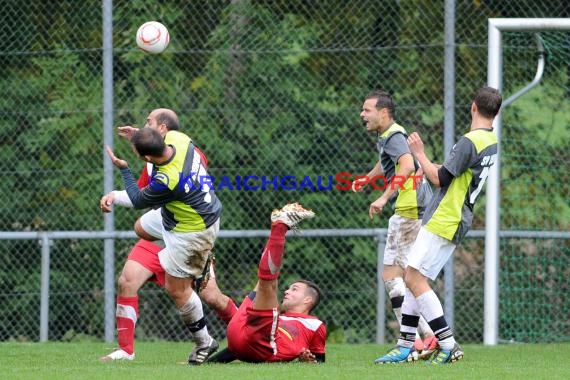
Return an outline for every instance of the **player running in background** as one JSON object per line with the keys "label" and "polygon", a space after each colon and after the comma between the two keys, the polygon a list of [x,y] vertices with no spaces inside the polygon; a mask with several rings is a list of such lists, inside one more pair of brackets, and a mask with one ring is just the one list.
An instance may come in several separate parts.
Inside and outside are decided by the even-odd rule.
{"label": "player running in background", "polygon": [[[372,181],[379,186],[385,186],[384,192],[369,206],[369,216],[372,220],[375,214],[380,214],[386,205],[392,203],[395,210],[388,223],[387,238],[384,253],[382,279],[398,323],[401,325],[402,315],[401,309],[406,289],[403,278],[409,252],[421,226],[421,218],[428,200],[431,195],[431,188],[423,180],[417,181],[413,178],[419,170],[419,166],[412,156],[406,140],[408,135],[405,129],[394,121],[395,103],[391,95],[386,92],[376,90],[366,96],[360,115],[368,132],[377,132],[378,142],[379,160],[371,171],[365,176],[354,181],[351,189],[357,193]],[[426,321],[421,318],[418,330],[421,337],[416,340],[416,348],[421,358],[428,358],[437,347],[437,342],[432,331]],[[384,183],[373,179],[378,176],[382,176],[389,182]]]}
{"label": "player running in background", "polygon": [[414,341],[420,315],[426,319],[438,338],[439,350],[432,355],[431,363],[436,364],[450,363],[461,359],[464,354],[454,337],[452,330],[445,319],[441,302],[430,286],[428,279],[434,280],[471,226],[475,201],[483,188],[490,168],[497,159],[497,137],[493,130],[492,124],[501,107],[502,99],[498,90],[488,87],[483,87],[476,92],[471,107],[471,122],[470,131],[460,138],[451,151],[449,156],[442,165],[433,164],[425,154],[422,140],[416,132],[407,139],[411,150],[419,161],[427,178],[438,188],[428,205],[424,214],[421,229],[409,255],[405,278],[407,289],[402,308],[402,324],[397,346],[387,354],[376,359],[376,363],[400,363],[415,360]]}
{"label": "player running in background", "polygon": [[213,269],[210,270],[211,278],[206,287],[213,290],[209,295],[217,297],[217,305],[213,299],[209,301],[228,325],[227,330],[228,348],[211,357],[207,362],[229,362],[236,359],[248,362],[284,362],[296,360],[312,363],[325,362],[326,325],[310,313],[320,302],[321,292],[317,285],[307,280],[298,280],[292,283],[285,292],[281,306],[278,299],[278,279],[282,264],[287,230],[296,229],[299,222],[315,215],[295,202],[271,213],[272,224],[270,235],[260,259],[258,270],[258,282],[254,289],[245,299],[237,311],[231,299],[219,291]]}

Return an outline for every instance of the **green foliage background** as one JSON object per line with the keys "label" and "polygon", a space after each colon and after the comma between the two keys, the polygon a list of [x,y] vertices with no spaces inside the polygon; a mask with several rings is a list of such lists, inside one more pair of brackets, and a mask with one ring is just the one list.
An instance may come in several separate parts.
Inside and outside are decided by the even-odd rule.
{"label": "green foliage background", "polygon": [[[377,87],[393,92],[398,103],[397,120],[411,131],[420,131],[434,160],[443,160],[443,3],[421,0],[371,2],[317,1],[150,1],[116,2],[113,10],[114,124],[142,124],[147,112],[159,106],[178,110],[184,128],[207,154],[214,178],[251,175],[327,177],[343,170],[356,174],[367,172],[376,160],[374,136],[366,136],[358,117],[364,94]],[[0,203],[0,231],[102,230],[103,220],[96,205],[103,191],[102,64],[102,1],[30,1],[19,3],[2,0],[0,52],[0,163],[4,177],[0,185],[5,200]],[[552,33],[544,36],[549,58],[543,84],[504,110],[501,229],[567,231],[570,226],[568,183],[570,104],[568,33]],[[562,321],[570,312],[568,299],[569,241],[502,241],[502,337],[533,341],[569,339],[570,326]],[[332,336],[341,341],[372,341],[375,337],[376,267],[376,243],[362,238],[293,239],[287,247],[298,260],[290,262],[291,279],[300,276],[318,279],[329,296],[318,314],[329,323]],[[72,331],[102,336],[102,242],[60,240],[51,247],[52,257],[50,339],[60,339]],[[456,136],[463,134],[469,126],[469,104],[473,90],[486,83],[487,19],[491,17],[562,17],[569,14],[565,1],[532,2],[470,1],[456,1]],[[223,229],[266,229],[269,210],[291,200],[300,201],[319,212],[309,228],[340,228],[387,227],[388,213],[371,225],[365,211],[377,195],[372,192],[357,195],[344,191],[280,191],[219,191],[224,206]],[[2,240],[0,274],[0,339],[37,339],[40,269],[37,242]],[[483,242],[468,240],[458,252],[457,291],[457,328],[468,341],[481,340],[482,312]],[[237,297],[254,281],[253,275],[262,240],[229,239],[218,242],[220,270],[227,291]],[[505,96],[527,84],[534,74],[536,58],[532,36],[516,35],[505,40]],[[168,51],[159,56],[148,56],[135,49],[133,38],[138,25],[150,19],[162,20],[169,28],[172,38]],[[168,322],[168,330],[157,333],[142,320],[140,334],[177,339],[186,336],[177,332],[176,319],[159,312],[170,305],[156,288],[150,288],[146,313]],[[559,302],[552,312],[521,319],[520,292],[527,294],[529,305],[540,305],[544,297]],[[130,230],[138,214],[117,208],[114,221],[117,230]],[[130,160],[135,170],[142,168],[123,141],[116,141],[117,152]],[[132,241],[117,242],[118,271]],[[484,198],[477,207],[474,229],[484,226]],[[535,284],[546,276],[543,291],[536,291]],[[528,263],[540,259],[536,271],[528,269]],[[536,326],[541,318],[550,318],[545,326]],[[555,334],[547,327],[561,323]],[[391,319],[390,335],[397,332]]]}

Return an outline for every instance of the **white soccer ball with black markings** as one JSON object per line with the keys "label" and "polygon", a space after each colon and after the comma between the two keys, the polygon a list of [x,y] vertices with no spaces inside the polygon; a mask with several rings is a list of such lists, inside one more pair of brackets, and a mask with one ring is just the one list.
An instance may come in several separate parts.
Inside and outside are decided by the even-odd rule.
{"label": "white soccer ball with black markings", "polygon": [[136,40],[138,47],[146,53],[155,54],[161,53],[168,47],[169,41],[169,33],[167,28],[162,23],[155,21],[149,21],[141,25],[137,31],[136,36]]}

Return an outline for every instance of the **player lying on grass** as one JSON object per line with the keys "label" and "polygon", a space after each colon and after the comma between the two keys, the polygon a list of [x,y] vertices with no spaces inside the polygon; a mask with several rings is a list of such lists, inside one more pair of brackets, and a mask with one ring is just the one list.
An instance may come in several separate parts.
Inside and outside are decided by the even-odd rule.
{"label": "player lying on grass", "polygon": [[272,212],[271,217],[272,224],[269,238],[260,259],[258,270],[258,282],[254,289],[244,300],[238,309],[229,297],[221,293],[217,285],[213,267],[210,270],[210,277],[205,289],[208,290],[208,297],[202,294],[203,300],[216,310],[223,320],[228,323],[227,330],[228,347],[208,359],[206,363],[226,363],[237,359],[246,362],[284,362],[296,360],[314,363],[325,361],[326,326],[323,321],[310,314],[320,301],[321,292],[317,285],[307,280],[298,280],[292,283],[285,292],[281,306],[278,299],[278,279],[283,259],[287,230],[297,228],[297,224],[304,219],[312,218],[315,214],[295,202]]}

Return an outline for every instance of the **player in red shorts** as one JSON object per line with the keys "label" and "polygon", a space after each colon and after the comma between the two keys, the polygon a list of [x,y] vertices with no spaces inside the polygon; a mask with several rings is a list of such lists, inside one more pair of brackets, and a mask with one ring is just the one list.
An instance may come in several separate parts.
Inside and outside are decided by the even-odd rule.
{"label": "player in red shorts", "polygon": [[[135,329],[139,313],[139,307],[138,290],[147,282],[153,282],[164,288],[165,278],[165,273],[159,262],[158,253],[162,248],[160,241],[152,242],[141,238],[132,248],[124,265],[118,281],[116,316],[117,339],[119,348],[106,356],[101,357],[102,361],[123,360],[131,360],[135,359],[134,347]],[[148,171],[152,169],[152,165],[143,169],[138,181],[138,187],[142,188],[147,185],[149,175]],[[112,204],[122,204],[120,197],[113,199]]]}
{"label": "player in red shorts", "polygon": [[[301,220],[314,217],[314,213],[293,202],[271,213],[272,226],[270,235],[260,260],[258,272],[258,282],[254,290],[244,300],[239,309],[235,310],[235,304],[222,302],[218,303],[218,315],[225,316],[224,320],[229,321],[227,332],[228,348],[213,356],[207,361],[208,363],[227,362],[237,359],[248,362],[285,362],[297,359],[304,362],[325,362],[326,327],[323,321],[309,314],[319,303],[321,293],[317,285],[308,280],[297,280],[285,291],[283,302],[279,304],[277,292],[279,274],[283,258],[286,232],[291,228],[295,229]],[[211,269],[211,278],[206,288],[217,286]],[[228,297],[220,293],[220,299],[227,301]],[[215,302],[210,303],[213,307]]]}

